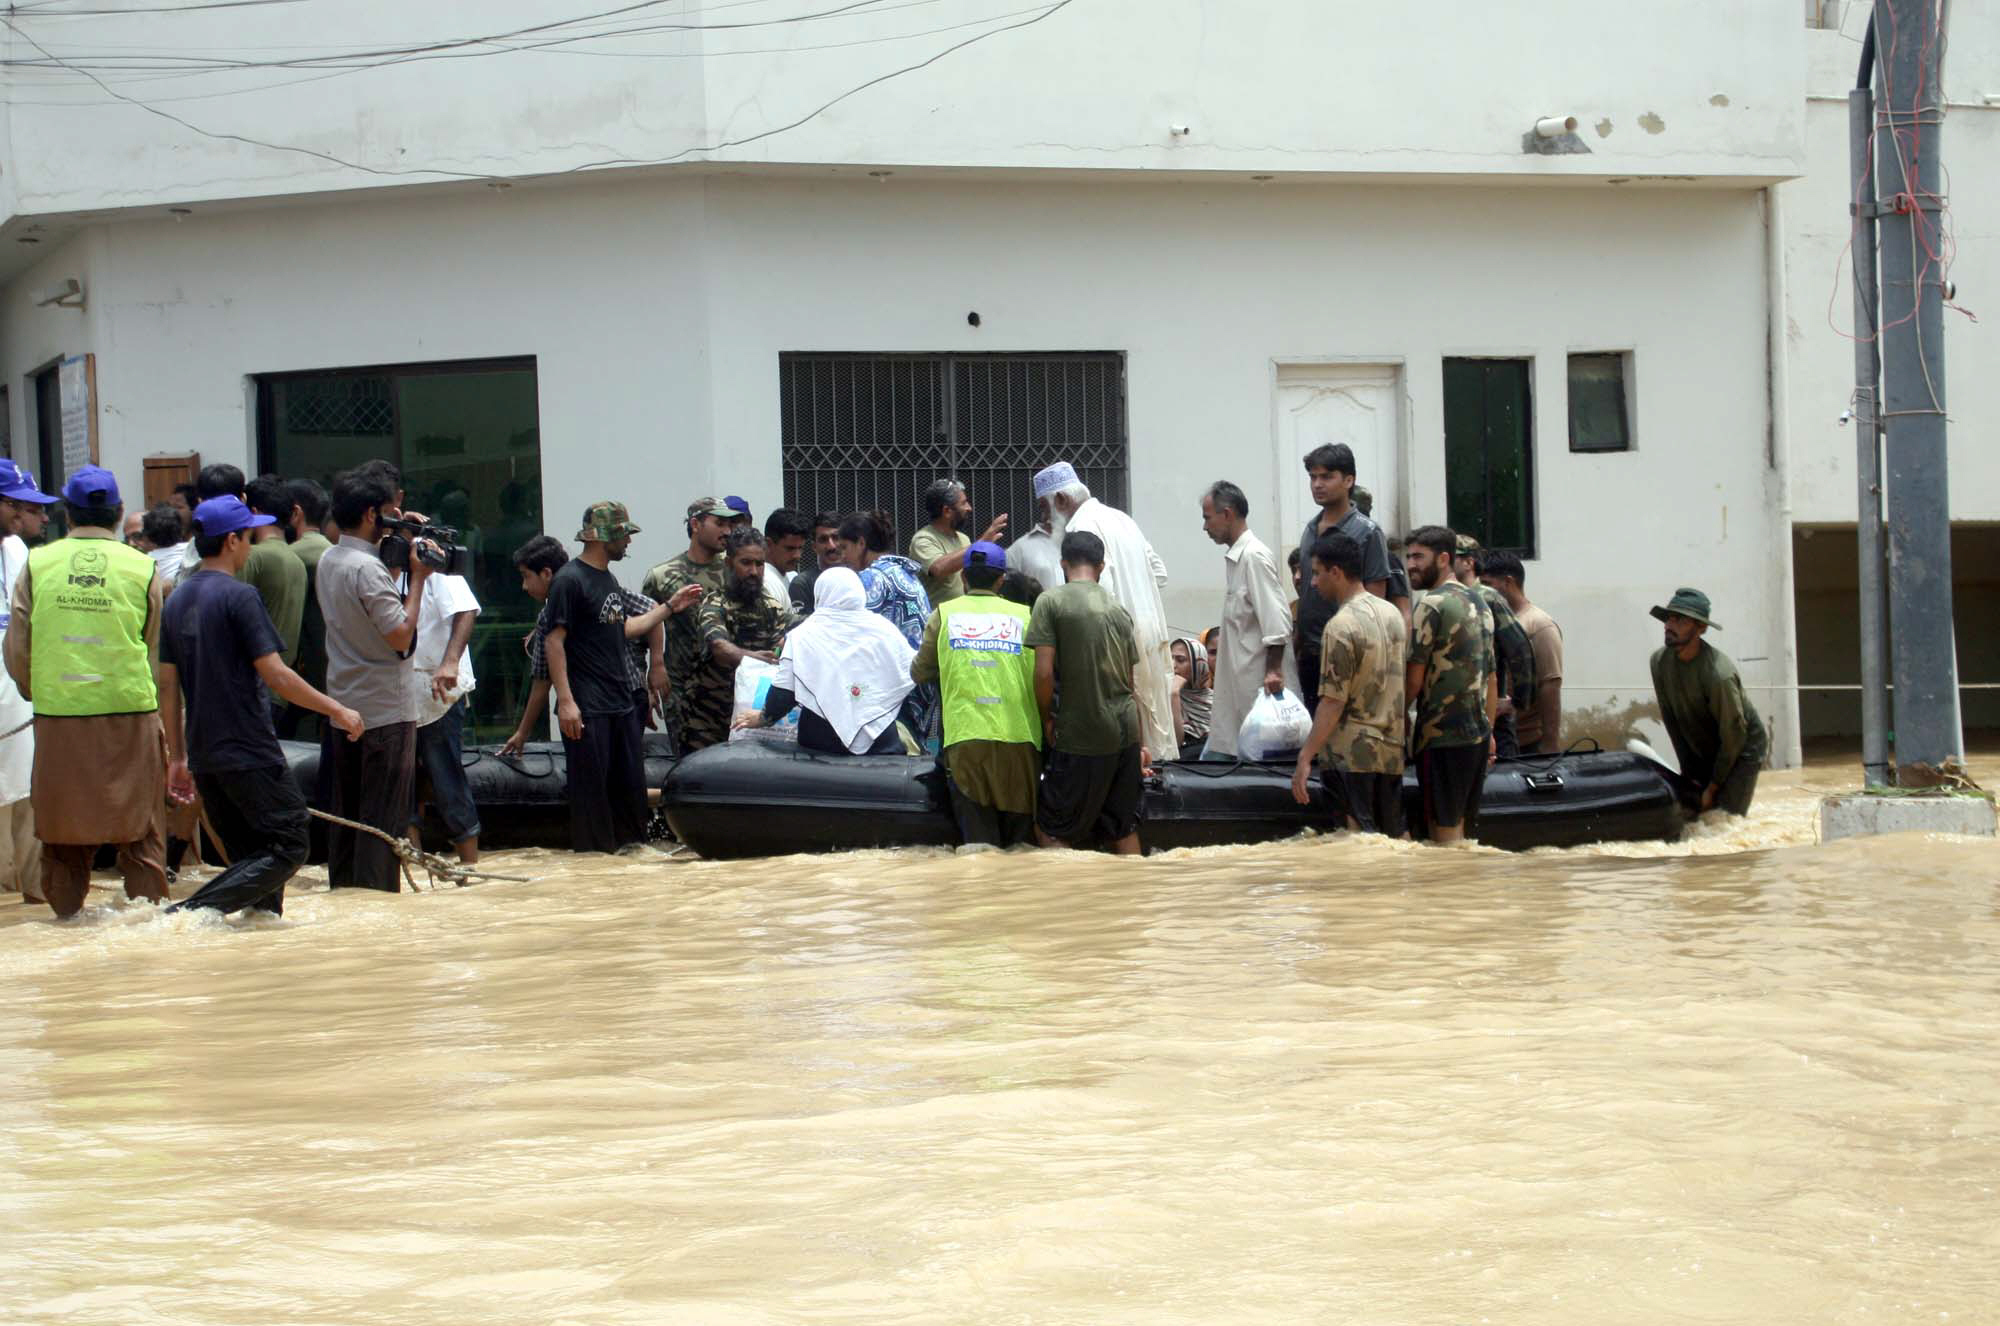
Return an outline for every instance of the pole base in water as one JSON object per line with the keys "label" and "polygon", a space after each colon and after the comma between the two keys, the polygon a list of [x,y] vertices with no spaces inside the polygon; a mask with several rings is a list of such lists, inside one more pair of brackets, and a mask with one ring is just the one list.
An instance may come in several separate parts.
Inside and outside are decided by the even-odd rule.
{"label": "pole base in water", "polygon": [[1991,797],[1977,792],[1929,795],[1855,794],[1823,798],[1820,808],[1820,839],[1822,843],[1848,837],[1907,832],[1947,833],[1986,837],[1996,837],[1996,809]]}

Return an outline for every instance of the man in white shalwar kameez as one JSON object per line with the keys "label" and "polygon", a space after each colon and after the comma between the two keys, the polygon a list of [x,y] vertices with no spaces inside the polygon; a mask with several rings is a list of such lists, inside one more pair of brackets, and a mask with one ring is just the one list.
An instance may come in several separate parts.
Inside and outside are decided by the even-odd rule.
{"label": "man in white shalwar kameez", "polygon": [[[33,709],[9,674],[0,668],[0,891],[19,891],[28,901],[42,901],[40,843],[36,840],[30,794],[34,752]],[[4,640],[15,582],[28,563],[28,545],[15,531],[19,516],[30,507],[37,510],[55,499],[37,490],[32,480],[11,461],[0,459],[0,558],[0,640]]]}
{"label": "man in white shalwar kameez", "polygon": [[1050,501],[1055,545],[1070,531],[1096,534],[1105,544],[1105,563],[1100,582],[1132,616],[1138,655],[1135,683],[1142,742],[1154,761],[1176,760],[1179,746],[1171,709],[1169,679],[1172,671],[1168,627],[1160,592],[1167,579],[1165,566],[1132,518],[1093,497],[1069,462],[1058,462],[1035,474],[1034,496]]}

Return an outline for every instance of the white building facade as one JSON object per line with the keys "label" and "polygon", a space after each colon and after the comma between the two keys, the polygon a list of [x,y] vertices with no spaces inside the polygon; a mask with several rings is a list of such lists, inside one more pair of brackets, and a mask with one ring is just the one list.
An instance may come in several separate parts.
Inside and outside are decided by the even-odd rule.
{"label": "white building facade", "polygon": [[[1310,510],[1299,456],[1323,440],[1353,444],[1386,528],[1458,521],[1525,553],[1531,594],[1565,625],[1569,727],[1611,740],[1650,732],[1651,605],[1683,583],[1706,587],[1785,761],[1798,756],[1800,643],[1830,654],[1837,588],[1817,571],[1795,590],[1794,548],[1853,534],[1852,438],[1838,427],[1852,351],[1824,321],[1846,190],[1843,107],[1857,46],[1839,30],[1809,30],[1794,6],[1700,2],[1620,11],[1553,0],[1528,28],[1502,8],[1428,0],[1325,17],[1325,4],[1212,0],[941,0],[927,5],[669,4],[585,20],[516,0],[415,5],[352,1],[191,12],[12,16],[0,201],[0,364],[11,453],[39,473],[62,466],[61,363],[88,363],[95,452],[136,495],[153,455],[319,476],[376,453],[402,463],[412,494],[481,532],[483,589],[504,599],[507,549],[538,526],[567,539],[586,503],[614,496],[644,525],[626,579],[681,547],[680,510],[696,495],[741,493],[755,508],[893,506],[909,535],[916,493],[937,472],[961,472],[979,509],[1024,510],[1025,471],[1068,454],[1141,520],[1170,569],[1169,615],[1193,629],[1214,622],[1223,564],[1198,527],[1198,495],[1217,477],[1241,484],[1265,539],[1289,547]],[[1953,505],[1968,523],[1999,517],[1992,465],[1960,446]],[[1954,379],[1954,428],[1995,417],[1994,386],[1963,370]],[[483,628],[482,690],[524,627],[505,610]],[[1958,4],[1950,74],[1980,67],[1973,12]],[[1951,120],[1954,144],[1994,158],[1984,109]],[[1967,369],[1980,331],[1965,323],[1947,353]],[[1575,132],[1536,136],[1542,117],[1576,118]],[[1960,190],[1994,187],[1961,167]]]}

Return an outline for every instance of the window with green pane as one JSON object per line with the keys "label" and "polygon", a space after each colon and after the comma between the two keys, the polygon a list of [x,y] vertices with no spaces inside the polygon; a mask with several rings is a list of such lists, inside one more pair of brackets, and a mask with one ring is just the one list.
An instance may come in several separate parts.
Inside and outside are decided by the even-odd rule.
{"label": "window with green pane", "polygon": [[1453,530],[1474,535],[1485,547],[1512,550],[1531,558],[1535,548],[1532,472],[1531,360],[1521,359],[1448,358],[1444,360],[1444,420],[1448,522]]}
{"label": "window with green pane", "polygon": [[471,584],[482,606],[469,648],[477,683],[469,701],[467,741],[498,741],[511,733],[528,689],[527,666],[520,640],[532,627],[538,607],[522,591],[510,557],[515,548],[541,531],[541,474],[535,363],[528,359],[428,364],[271,375],[258,379],[260,471],[317,481],[330,489],[334,476],[368,459],[385,458],[402,471],[407,507],[460,530],[474,557]]}
{"label": "window with green pane", "polygon": [[1571,452],[1621,452],[1633,449],[1629,401],[1629,355],[1625,353],[1591,353],[1569,355],[1567,377]]}

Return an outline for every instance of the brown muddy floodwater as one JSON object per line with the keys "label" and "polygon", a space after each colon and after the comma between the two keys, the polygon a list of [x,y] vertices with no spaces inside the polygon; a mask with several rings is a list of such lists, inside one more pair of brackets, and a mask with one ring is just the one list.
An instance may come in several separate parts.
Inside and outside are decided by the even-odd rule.
{"label": "brown muddy floodwater", "polygon": [[77,926],[9,901],[0,914],[0,1321],[86,1323],[1160,1323],[1977,1322],[2000,1318],[2000,847],[1916,836],[1813,846],[1811,791],[1850,782],[1845,766],[1769,780],[1754,815],[1676,848],[1511,856],[1336,838],[1127,861],[1076,855],[882,854],[727,865],[513,853],[508,865],[535,880],[419,896],[296,894],[282,924],[159,915],[106,894]]}

